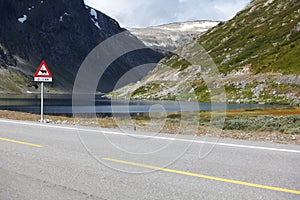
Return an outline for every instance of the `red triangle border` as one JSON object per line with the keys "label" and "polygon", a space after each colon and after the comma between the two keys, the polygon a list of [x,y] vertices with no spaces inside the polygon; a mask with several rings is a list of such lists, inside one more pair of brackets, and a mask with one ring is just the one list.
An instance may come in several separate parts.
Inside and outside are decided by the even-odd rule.
{"label": "red triangle border", "polygon": [[[45,61],[43,60],[39,66],[36,72],[35,73],[34,77],[37,78],[52,78],[52,74],[49,69]],[[38,75],[38,74],[41,69],[43,65],[44,65],[46,69],[49,74],[50,75]]]}

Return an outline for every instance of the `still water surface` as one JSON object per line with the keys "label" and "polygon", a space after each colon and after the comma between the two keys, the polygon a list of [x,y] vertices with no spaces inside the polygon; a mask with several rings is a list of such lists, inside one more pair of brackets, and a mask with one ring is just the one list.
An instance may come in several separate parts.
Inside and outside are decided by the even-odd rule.
{"label": "still water surface", "polygon": [[[95,111],[98,113],[139,113],[160,112],[164,111],[171,112],[184,111],[207,110],[211,110],[212,108],[211,103],[191,103],[187,102],[165,101],[137,101],[137,100],[128,102],[124,100],[112,100],[104,98],[100,95],[95,95],[95,107],[87,106],[82,106],[76,110],[83,113],[91,113]],[[34,113],[40,113],[40,94],[6,95],[1,94],[0,97],[0,109],[19,111]],[[46,94],[44,100],[44,114],[72,114],[72,94],[63,94],[57,95]],[[227,104],[225,109],[258,108],[264,108],[269,107],[274,105],[246,104]],[[224,106],[220,104],[214,104],[213,109],[220,110],[224,109]]]}

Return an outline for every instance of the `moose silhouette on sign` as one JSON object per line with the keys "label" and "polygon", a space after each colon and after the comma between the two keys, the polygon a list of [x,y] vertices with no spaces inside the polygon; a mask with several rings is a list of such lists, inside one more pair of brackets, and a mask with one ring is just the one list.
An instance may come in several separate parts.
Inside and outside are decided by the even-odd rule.
{"label": "moose silhouette on sign", "polygon": [[43,60],[39,66],[37,70],[34,75],[34,82],[52,82],[52,75],[45,61]]}
{"label": "moose silhouette on sign", "polygon": [[40,72],[43,74],[47,74],[47,71],[46,70],[42,70],[41,68]]}

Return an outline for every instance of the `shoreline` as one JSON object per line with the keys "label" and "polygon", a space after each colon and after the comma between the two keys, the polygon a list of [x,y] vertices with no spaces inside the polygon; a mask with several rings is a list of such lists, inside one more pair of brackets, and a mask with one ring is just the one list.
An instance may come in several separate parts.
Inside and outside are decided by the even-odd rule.
{"label": "shoreline", "polygon": [[[188,125],[183,131],[180,122],[179,118],[174,118],[170,115],[165,120],[162,128],[158,132],[169,134],[183,134],[190,135],[195,133],[197,129],[197,136],[216,136],[222,138],[227,138],[239,140],[251,141],[266,142],[282,144],[287,144],[300,145],[300,133],[285,133],[278,130],[253,130],[239,130],[232,128],[219,129],[211,127],[205,124],[195,125]],[[144,116],[140,117],[133,117],[134,127],[129,125],[128,125],[131,119],[124,118],[102,117],[104,118],[99,117],[96,119],[89,119],[83,118],[77,119],[63,115],[45,115],[45,121],[49,124],[60,124],[73,126],[77,125],[93,127],[110,128],[118,128],[118,126],[129,130],[152,131],[154,127],[160,126],[162,121],[161,119],[150,119]],[[296,116],[300,118],[300,107],[293,110],[269,110],[265,111],[251,110],[236,110],[228,112],[226,119],[232,120],[234,118],[242,118],[248,115],[255,119],[254,116],[258,117],[263,116],[267,113],[268,114],[272,113],[276,116],[282,117],[287,116]],[[6,119],[39,122],[40,118],[40,114],[34,114],[16,111],[0,110],[0,118]],[[209,116],[209,112],[199,113],[201,117]],[[243,115],[239,115],[242,113],[243,111]]]}

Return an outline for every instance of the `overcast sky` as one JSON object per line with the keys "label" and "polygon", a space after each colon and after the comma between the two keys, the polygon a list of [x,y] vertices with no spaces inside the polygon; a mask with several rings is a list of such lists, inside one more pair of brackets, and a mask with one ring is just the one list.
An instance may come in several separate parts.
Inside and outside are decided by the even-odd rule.
{"label": "overcast sky", "polygon": [[246,6],[251,0],[84,0],[87,5],[91,6],[117,20],[122,27],[144,27],[169,23],[174,22],[178,22],[194,20],[213,20],[224,21],[232,18],[235,14]]}

